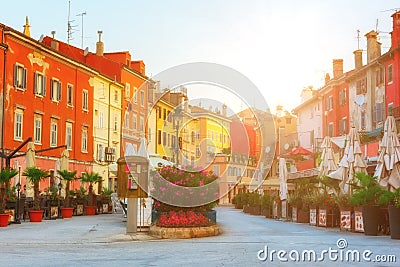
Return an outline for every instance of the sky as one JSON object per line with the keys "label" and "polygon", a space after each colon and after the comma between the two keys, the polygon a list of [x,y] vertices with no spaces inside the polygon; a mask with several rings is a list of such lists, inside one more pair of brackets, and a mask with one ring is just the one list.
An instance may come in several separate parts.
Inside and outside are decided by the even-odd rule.
{"label": "sky", "polygon": [[[74,30],[70,43],[78,47],[82,46],[82,18],[83,16],[83,48],[88,47],[91,52],[95,51],[98,29],[103,31],[102,39],[106,52],[117,51],[130,51],[133,60],[144,60],[146,67],[146,74],[151,77],[169,68],[182,64],[194,62],[210,62],[224,65],[241,73],[253,82],[265,99],[273,112],[278,104],[290,111],[300,103],[300,93],[303,88],[311,85],[316,89],[321,88],[326,72],[332,77],[332,60],[340,58],[344,60],[344,72],[354,68],[353,51],[359,47],[364,50],[363,57],[366,63],[366,40],[364,35],[371,30],[378,30],[383,53],[389,49],[392,26],[391,14],[400,9],[400,2],[396,0],[304,0],[300,1],[270,0],[209,0],[195,1],[184,0],[112,1],[44,0],[42,1],[8,1],[2,4],[0,22],[21,31],[25,20],[25,15],[29,17],[32,38],[39,39],[42,34],[51,36],[51,31],[56,31],[56,39],[67,41],[68,6],[70,2],[70,19]],[[357,30],[360,30],[360,39],[357,39]],[[78,15],[86,12],[85,16]]]}

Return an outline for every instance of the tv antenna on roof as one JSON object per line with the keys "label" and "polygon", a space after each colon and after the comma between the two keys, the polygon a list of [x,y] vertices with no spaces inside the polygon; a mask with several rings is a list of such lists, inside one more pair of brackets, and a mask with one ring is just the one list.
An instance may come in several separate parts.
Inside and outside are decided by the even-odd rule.
{"label": "tv antenna on roof", "polygon": [[69,0],[68,3],[68,13],[67,30],[67,43],[69,44],[72,39],[73,28],[77,26],[75,25],[71,25],[72,22],[74,22],[74,20],[70,20],[70,3],[71,1]]}
{"label": "tv antenna on roof", "polygon": [[84,15],[88,14],[85,12],[87,11],[81,13],[76,15],[77,16],[81,16],[82,18],[81,33],[81,47],[83,50],[84,42]]}

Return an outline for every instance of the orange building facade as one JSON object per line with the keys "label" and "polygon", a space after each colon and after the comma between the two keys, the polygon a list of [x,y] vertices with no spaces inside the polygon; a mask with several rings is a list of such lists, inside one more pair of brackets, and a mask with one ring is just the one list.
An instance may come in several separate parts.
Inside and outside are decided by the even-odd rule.
{"label": "orange building facade", "polygon": [[[60,146],[66,145],[69,153],[69,170],[77,170],[79,175],[82,172],[91,170],[93,149],[92,143],[93,107],[93,91],[89,83],[89,79],[97,74],[93,69],[58,53],[26,35],[4,25],[0,25],[0,31],[1,41],[4,52],[1,51],[0,59],[2,63],[0,88],[4,97],[3,116],[2,147],[6,155],[15,150],[31,137],[35,145],[36,157],[36,166],[48,170],[54,170],[64,148]],[[26,167],[26,158],[22,156],[11,159],[10,167],[19,168],[23,171]],[[50,185],[44,181],[41,185],[42,190]],[[23,146],[18,153],[26,153],[26,146]],[[71,188],[75,188],[80,185],[76,182]]]}

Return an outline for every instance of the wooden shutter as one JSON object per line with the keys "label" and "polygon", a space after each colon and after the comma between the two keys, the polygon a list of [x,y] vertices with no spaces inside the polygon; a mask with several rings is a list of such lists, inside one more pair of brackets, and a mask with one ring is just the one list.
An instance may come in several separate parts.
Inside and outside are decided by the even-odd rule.
{"label": "wooden shutter", "polygon": [[14,64],[14,86],[17,87],[18,87],[17,80],[18,72],[18,68],[17,64]]}
{"label": "wooden shutter", "polygon": [[58,82],[57,95],[57,100],[60,101],[61,101],[61,94],[62,86],[61,82]]}

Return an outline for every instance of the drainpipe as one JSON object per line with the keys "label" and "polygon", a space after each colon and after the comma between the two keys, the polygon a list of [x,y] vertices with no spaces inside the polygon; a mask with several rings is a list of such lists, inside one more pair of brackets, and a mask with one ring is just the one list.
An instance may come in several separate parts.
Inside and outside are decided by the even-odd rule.
{"label": "drainpipe", "polygon": [[1,169],[3,169],[4,165],[3,161],[5,156],[4,151],[4,138],[5,118],[5,107],[6,87],[6,67],[8,46],[4,41],[5,36],[4,31],[5,30],[3,27],[2,32],[2,43],[0,44],[0,48],[4,51],[3,74],[3,81],[2,108],[2,113],[1,120],[2,118],[1,131],[1,138],[0,142],[1,152]]}

